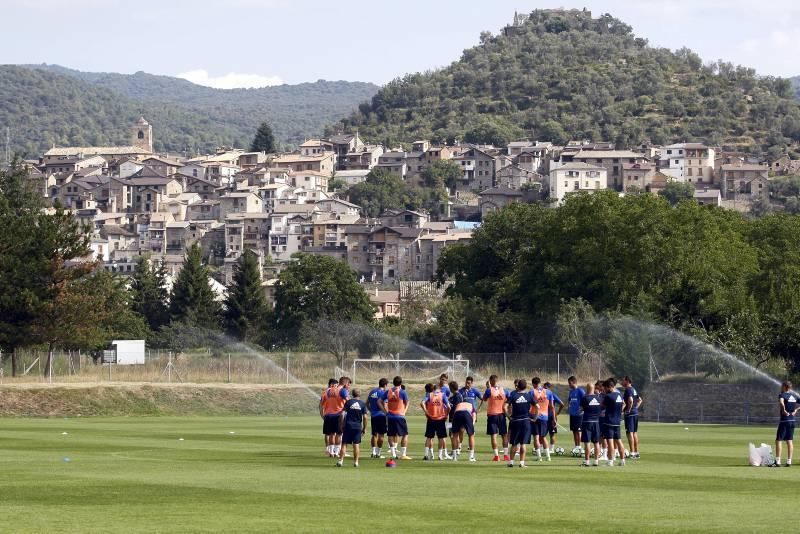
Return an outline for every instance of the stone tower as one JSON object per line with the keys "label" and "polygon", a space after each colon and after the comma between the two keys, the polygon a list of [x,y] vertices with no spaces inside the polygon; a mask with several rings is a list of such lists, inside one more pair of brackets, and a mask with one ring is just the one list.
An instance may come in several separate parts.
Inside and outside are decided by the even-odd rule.
{"label": "stone tower", "polygon": [[131,145],[146,150],[151,153],[153,152],[153,144],[152,127],[142,116],[132,127],[131,132]]}

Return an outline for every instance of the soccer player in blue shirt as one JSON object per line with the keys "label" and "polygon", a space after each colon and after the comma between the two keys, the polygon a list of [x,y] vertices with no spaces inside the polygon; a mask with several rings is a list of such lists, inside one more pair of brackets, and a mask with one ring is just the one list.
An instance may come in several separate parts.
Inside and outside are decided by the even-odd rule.
{"label": "soccer player in blue shirt", "polygon": [[516,381],[516,389],[509,394],[505,408],[506,414],[510,419],[509,434],[509,443],[514,447],[515,451],[511,456],[508,466],[514,467],[514,457],[518,451],[520,458],[520,467],[525,468],[526,449],[531,440],[531,414],[537,415],[537,404],[532,392],[527,391],[527,383],[525,379],[520,379]]}
{"label": "soccer player in blue shirt", "polygon": [[573,434],[574,446],[577,447],[581,445],[581,437],[582,415],[581,403],[586,391],[577,385],[577,380],[575,376],[570,376],[568,379],[569,392],[568,403],[568,410],[570,418],[570,430]]}
{"label": "soccer player in blue shirt", "polygon": [[615,452],[620,456],[620,466],[625,466],[625,450],[621,439],[620,428],[622,420],[622,415],[625,402],[610,380],[606,380],[604,384],[606,392],[603,398],[603,405],[605,409],[606,419],[606,423],[604,433],[604,437],[607,441],[608,453],[608,466],[614,466]]}
{"label": "soccer player in blue shirt", "polygon": [[800,411],[800,396],[792,390],[792,383],[786,380],[782,385],[782,390],[779,396],[780,414],[780,420],[776,437],[776,465],[780,466],[781,462],[782,446],[782,442],[786,441],[787,447],[787,458],[786,467],[792,466],[793,450],[793,437],[797,413]]}
{"label": "soccer player in blue shirt", "polygon": [[465,386],[457,391],[467,403],[468,401],[477,412],[479,407],[478,402],[482,397],[482,393],[478,388],[474,387],[474,381],[472,376],[468,376],[465,381]]}
{"label": "soccer player in blue shirt", "polygon": [[601,398],[595,394],[595,388],[593,384],[589,383],[586,387],[586,393],[581,402],[582,417],[581,440],[584,445],[584,459],[583,466],[589,466],[590,444],[592,445],[595,455],[594,466],[599,466],[600,448],[600,417],[602,406]]}
{"label": "soccer player in blue shirt", "polygon": [[381,378],[378,383],[378,387],[371,390],[368,395],[368,404],[371,417],[370,425],[371,427],[371,445],[372,449],[371,458],[382,458],[381,452],[385,434],[387,433],[387,415],[383,408],[381,401],[385,401],[388,382],[387,378]]}
{"label": "soccer player in blue shirt", "polygon": [[366,432],[367,420],[367,407],[365,403],[359,399],[360,393],[356,388],[350,393],[351,397],[345,404],[340,417],[340,431],[342,435],[342,444],[339,454],[339,458],[337,462],[337,467],[342,467],[347,445],[352,445],[353,451],[354,467],[359,467],[360,451],[360,446],[362,435]]}
{"label": "soccer player in blue shirt", "polygon": [[624,388],[623,399],[625,402],[625,422],[626,436],[628,441],[631,458],[640,459],[638,429],[638,411],[643,401],[637,390],[633,385],[630,376],[624,376],[622,383]]}
{"label": "soccer player in blue shirt", "polygon": [[[446,399],[449,399],[450,395],[456,392],[457,387],[453,388],[449,387],[448,380],[448,373],[442,373],[439,378],[438,384],[442,393]],[[453,382],[449,383],[452,384]]]}
{"label": "soccer player in blue shirt", "polygon": [[[556,435],[558,432],[558,422],[557,418],[563,409],[564,404],[554,391],[552,391],[552,385],[548,382],[544,382],[544,388],[550,391],[553,397],[552,402],[549,403],[548,410],[548,421],[549,443],[549,451],[552,455],[554,451],[554,446],[556,442]],[[558,404],[558,409],[556,412],[555,405]]]}

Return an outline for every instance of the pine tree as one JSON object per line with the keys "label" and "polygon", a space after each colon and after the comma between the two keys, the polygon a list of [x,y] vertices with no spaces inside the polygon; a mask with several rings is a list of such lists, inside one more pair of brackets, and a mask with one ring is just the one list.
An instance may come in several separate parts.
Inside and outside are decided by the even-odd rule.
{"label": "pine tree", "polygon": [[233,276],[233,283],[228,289],[226,301],[225,322],[228,333],[245,341],[252,340],[266,323],[268,308],[261,284],[260,270],[256,254],[247,249],[240,257],[234,267]]}
{"label": "pine tree", "polygon": [[183,266],[174,283],[170,300],[170,310],[173,321],[181,321],[190,325],[211,329],[219,329],[220,306],[208,280],[209,273],[207,267],[202,264],[202,254],[199,244],[194,244],[188,251]]}
{"label": "pine tree", "polygon": [[250,150],[254,152],[262,152],[271,153],[275,151],[274,136],[271,128],[267,122],[262,122],[257,131]]}
{"label": "pine tree", "polygon": [[158,266],[141,256],[137,261],[136,268],[131,278],[131,286],[132,299],[131,308],[144,317],[151,329],[155,331],[169,322],[168,294],[166,289],[163,262]]}

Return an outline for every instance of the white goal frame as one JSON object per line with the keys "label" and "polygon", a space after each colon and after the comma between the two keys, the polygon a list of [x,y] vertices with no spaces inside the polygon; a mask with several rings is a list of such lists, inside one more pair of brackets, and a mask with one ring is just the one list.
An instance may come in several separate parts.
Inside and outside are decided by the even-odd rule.
{"label": "white goal frame", "polygon": [[463,367],[465,375],[464,378],[470,375],[470,360],[457,358],[449,359],[402,359],[398,358],[386,359],[358,359],[353,359],[352,370],[352,379],[355,384],[357,377],[356,369],[359,363],[366,363],[373,364],[377,363],[384,364],[390,369],[393,364],[395,369],[399,370],[399,366],[405,363],[419,363],[436,364],[441,367],[448,366],[453,373],[457,365]]}

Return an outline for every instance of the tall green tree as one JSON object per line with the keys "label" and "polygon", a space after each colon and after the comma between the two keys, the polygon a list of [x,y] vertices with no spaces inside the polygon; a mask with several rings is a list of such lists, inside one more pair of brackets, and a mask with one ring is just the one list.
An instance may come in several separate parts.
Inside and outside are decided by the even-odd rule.
{"label": "tall green tree", "polygon": [[455,189],[459,179],[463,176],[463,172],[461,166],[453,160],[437,160],[423,171],[422,175],[426,186],[431,188],[438,189],[447,188],[451,190]]}
{"label": "tall green tree", "polygon": [[202,252],[199,244],[195,243],[187,252],[183,266],[174,282],[170,299],[170,311],[172,319],[190,325],[215,330],[219,329],[220,325],[221,308],[211,287],[209,280],[209,269],[202,262]]}
{"label": "tall green tree", "polygon": [[262,122],[259,127],[253,140],[250,150],[254,152],[263,152],[270,153],[275,152],[275,145],[274,136],[271,128],[267,122]]}
{"label": "tall green tree", "polygon": [[690,183],[683,183],[675,181],[671,181],[658,193],[662,196],[672,205],[677,205],[680,201],[694,198],[695,187]]}
{"label": "tall green tree", "polygon": [[261,283],[260,268],[256,254],[250,250],[246,250],[239,258],[234,266],[233,275],[233,284],[228,288],[224,311],[225,326],[228,333],[246,342],[251,341],[261,335],[266,327],[268,316],[268,307]]}
{"label": "tall green tree", "polygon": [[152,260],[142,257],[138,257],[135,270],[130,280],[131,296],[131,309],[145,318],[150,328],[154,331],[169,323],[170,318],[169,303],[169,296],[166,283],[166,273],[162,262],[155,264]]}
{"label": "tall green tree", "polygon": [[275,326],[279,337],[288,342],[296,342],[304,324],[323,318],[333,319],[344,322],[371,322],[374,316],[374,310],[364,289],[357,281],[357,274],[345,263],[327,256],[301,254],[279,275],[275,296],[276,303],[275,316]]}
{"label": "tall green tree", "polygon": [[388,209],[417,209],[425,203],[425,196],[421,191],[408,188],[400,177],[378,168],[374,168],[367,176],[366,181],[350,187],[347,191],[350,201],[360,206],[371,217],[376,217]]}

